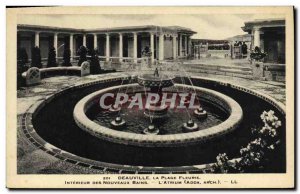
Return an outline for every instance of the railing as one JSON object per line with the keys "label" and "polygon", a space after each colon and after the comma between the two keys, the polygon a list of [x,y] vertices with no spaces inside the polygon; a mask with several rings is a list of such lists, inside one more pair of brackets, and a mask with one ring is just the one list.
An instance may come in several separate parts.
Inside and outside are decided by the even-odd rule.
{"label": "railing", "polygon": [[194,45],[193,49],[193,56],[195,59],[211,57],[224,58],[226,58],[230,56],[230,45],[222,44],[201,44],[199,45]]}
{"label": "railing", "polygon": [[[112,70],[123,71],[132,69],[137,70],[146,70],[150,68],[151,64],[151,58],[149,57],[138,58],[128,57],[117,57],[113,56],[109,57],[103,56],[98,56],[100,63],[101,68],[107,70]],[[73,66],[77,66],[80,56],[73,56],[70,60],[73,65]],[[42,58],[41,60],[43,68],[47,68],[47,62],[48,58]],[[57,57],[56,59],[59,67],[61,65],[63,61],[63,57]],[[31,58],[26,65],[26,69],[30,68],[31,66]],[[90,60],[91,56],[87,55],[87,59]],[[152,62],[156,62],[156,58],[155,60]]]}

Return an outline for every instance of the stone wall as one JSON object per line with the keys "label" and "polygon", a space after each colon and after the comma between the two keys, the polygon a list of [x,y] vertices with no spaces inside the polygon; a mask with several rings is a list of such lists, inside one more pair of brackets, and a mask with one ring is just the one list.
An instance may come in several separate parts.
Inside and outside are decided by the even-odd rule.
{"label": "stone wall", "polygon": [[231,57],[231,53],[230,50],[208,50],[205,52],[201,52],[200,54],[200,58],[216,58],[220,59],[223,58],[227,58]]}
{"label": "stone wall", "polygon": [[172,37],[166,37],[164,43],[164,58],[167,59],[172,58],[173,56],[173,48]]}
{"label": "stone wall", "polygon": [[66,46],[68,46],[68,45],[64,45],[65,43],[64,41],[64,37],[59,37],[58,40],[58,46],[57,53],[57,57],[63,57],[64,49]]}
{"label": "stone wall", "polygon": [[28,56],[28,59],[31,59],[31,49],[34,45],[34,41],[33,43],[31,36],[25,36],[27,37],[23,36],[25,37],[22,36],[22,39],[19,40],[20,44],[19,43],[18,47],[22,47],[25,48],[26,51]]}
{"label": "stone wall", "polygon": [[115,37],[111,37],[110,40],[110,50],[111,48],[110,55],[113,57],[119,57],[119,40]]}
{"label": "stone wall", "polygon": [[128,57],[133,57],[133,38],[128,38]]}
{"label": "stone wall", "polygon": [[254,79],[258,79],[270,81],[274,81],[285,82],[285,65],[277,64],[266,63],[258,62],[253,62],[252,60],[251,65],[253,76]]}
{"label": "stone wall", "polygon": [[272,81],[276,81],[285,82],[285,74],[286,76],[285,69],[285,65],[273,64],[266,64],[264,70],[265,79],[268,80]]}
{"label": "stone wall", "polygon": [[49,48],[49,44],[50,42],[48,37],[40,37],[40,46],[41,58],[48,58]]}

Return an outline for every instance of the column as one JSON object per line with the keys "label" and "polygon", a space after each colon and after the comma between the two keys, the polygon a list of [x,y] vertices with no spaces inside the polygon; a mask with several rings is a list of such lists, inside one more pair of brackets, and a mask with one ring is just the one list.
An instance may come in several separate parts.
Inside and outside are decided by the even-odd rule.
{"label": "column", "polygon": [[164,34],[160,34],[159,37],[159,60],[164,60]]}
{"label": "column", "polygon": [[97,40],[97,34],[93,34],[94,40],[94,49],[96,52],[97,47],[98,49]]}
{"label": "column", "polygon": [[188,38],[188,54],[190,54],[191,56],[192,52],[192,40],[190,36]]}
{"label": "column", "polygon": [[70,34],[70,46],[69,44],[70,48],[70,58],[72,59],[70,59],[72,62],[74,55],[74,53],[73,48],[74,50],[73,41],[74,41],[73,34]]}
{"label": "column", "polygon": [[38,46],[39,48],[39,36],[40,32],[35,32],[35,46]]}
{"label": "column", "polygon": [[179,52],[178,56],[182,56],[182,36],[180,33],[179,38]]}
{"label": "column", "polygon": [[133,39],[134,37],[133,44],[133,52],[134,62],[137,63],[137,33],[133,33]]}
{"label": "column", "polygon": [[119,57],[120,57],[119,61],[122,62],[123,62],[123,36],[120,32],[119,37]]}
{"label": "column", "polygon": [[108,34],[106,34],[106,61],[109,61],[110,55],[110,35]]}
{"label": "column", "polygon": [[176,59],[177,57],[177,40],[176,42],[177,35],[174,35],[172,36],[173,40],[172,38],[173,42],[173,59]]}
{"label": "column", "polygon": [[152,33],[150,33],[150,44],[151,58],[151,62],[153,65],[154,61],[154,34]]}
{"label": "column", "polygon": [[86,47],[86,34],[83,34],[83,46]]}
{"label": "column", "polygon": [[58,56],[58,49],[57,51],[58,45],[58,33],[55,33],[54,35],[54,39],[53,46],[55,50],[56,56],[57,58]]}
{"label": "column", "polygon": [[179,42],[179,36],[177,33],[176,42],[176,57],[178,60],[179,54],[179,49],[178,51],[179,48],[179,44],[178,46]]}
{"label": "column", "polygon": [[260,47],[260,28],[256,27],[253,28],[254,42],[254,47],[253,50],[256,46],[259,47]]}
{"label": "column", "polygon": [[188,43],[187,36],[185,36],[185,56],[187,56],[188,52],[188,44],[187,46]]}

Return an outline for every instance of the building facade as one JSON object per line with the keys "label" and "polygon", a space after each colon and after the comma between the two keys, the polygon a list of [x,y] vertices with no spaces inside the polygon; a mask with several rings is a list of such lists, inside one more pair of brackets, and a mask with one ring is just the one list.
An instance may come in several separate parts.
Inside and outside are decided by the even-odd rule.
{"label": "building facade", "polygon": [[118,60],[121,62],[126,59],[131,59],[135,61],[142,57],[143,50],[148,47],[148,48],[151,53],[151,61],[171,59],[175,59],[188,56],[191,52],[191,36],[196,33],[190,29],[178,26],[144,26],[124,27],[101,29],[88,29],[60,28],[46,26],[42,26],[19,24],[17,27],[17,47],[25,49],[28,55],[28,58],[31,59],[31,49],[36,46],[40,47],[41,54],[41,58],[45,60],[48,56],[49,48],[54,46],[57,58],[62,58],[64,49],[67,46],[71,52],[71,59],[74,59],[77,55],[78,48],[82,45],[90,49],[95,49],[99,54],[100,59],[108,61],[114,60]]}
{"label": "building facade", "polygon": [[271,19],[267,20],[256,20],[244,23],[246,24],[242,27],[243,31],[248,32],[249,35],[250,33],[252,37],[252,41],[251,45],[253,50],[256,46],[258,47],[263,51],[267,53],[267,55],[265,59],[265,62],[282,64],[285,64],[285,20],[283,19]]}

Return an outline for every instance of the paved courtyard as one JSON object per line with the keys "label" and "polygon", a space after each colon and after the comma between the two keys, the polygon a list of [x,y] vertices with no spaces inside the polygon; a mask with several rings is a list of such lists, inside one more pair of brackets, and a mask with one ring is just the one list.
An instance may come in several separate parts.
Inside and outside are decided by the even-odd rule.
{"label": "paved courtyard", "polygon": [[[25,87],[18,90],[17,95],[18,131],[18,165],[21,167],[17,169],[19,173],[74,173],[72,174],[81,173],[105,173],[103,171],[81,167],[60,160],[48,154],[32,145],[25,136],[22,131],[20,126],[21,116],[28,108],[38,100],[55,92],[67,86],[88,82],[105,78],[111,78],[123,76],[127,76],[133,74],[142,73],[138,72],[124,73],[118,72],[116,73],[98,75],[90,75],[85,77],[69,76],[50,77],[50,78],[43,79],[41,84],[31,87]],[[201,76],[206,78],[210,78],[231,83],[250,88],[250,89],[258,91],[268,95],[274,98],[285,105],[285,86],[283,83],[263,81],[257,81],[229,76],[195,73],[188,72],[187,75]]]}

